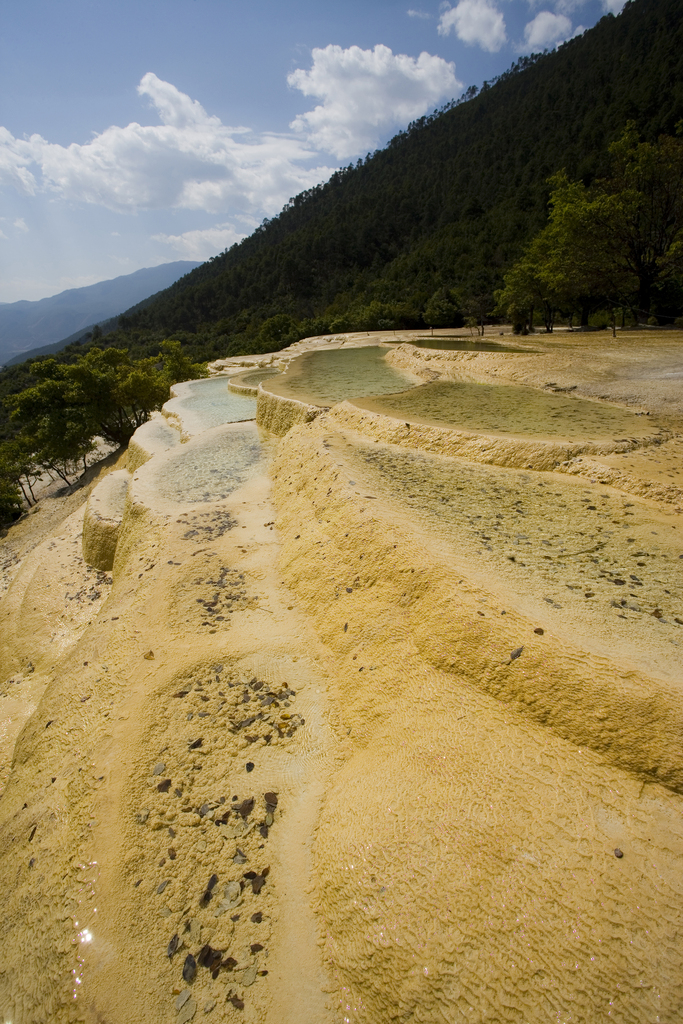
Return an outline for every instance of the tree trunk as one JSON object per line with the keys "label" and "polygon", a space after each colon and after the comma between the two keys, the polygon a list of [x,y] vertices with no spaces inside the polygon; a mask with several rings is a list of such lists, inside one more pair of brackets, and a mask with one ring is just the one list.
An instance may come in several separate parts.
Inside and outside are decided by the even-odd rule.
{"label": "tree trunk", "polygon": [[581,303],[581,316],[580,325],[583,327],[588,325],[589,309],[589,305],[586,303]]}
{"label": "tree trunk", "polygon": [[637,317],[638,323],[647,323],[650,314],[651,306],[651,282],[649,278],[641,278],[639,282],[638,295],[638,302]]}

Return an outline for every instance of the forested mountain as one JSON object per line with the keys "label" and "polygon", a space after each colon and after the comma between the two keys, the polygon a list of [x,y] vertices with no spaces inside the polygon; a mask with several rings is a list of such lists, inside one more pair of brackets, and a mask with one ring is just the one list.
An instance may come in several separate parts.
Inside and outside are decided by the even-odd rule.
{"label": "forested mountain", "polygon": [[[550,175],[562,169],[588,183],[609,171],[609,146],[632,120],[643,139],[654,140],[662,133],[673,135],[683,118],[683,0],[630,0],[618,17],[606,15],[595,27],[551,52],[522,58],[498,79],[408,126],[382,150],[334,174],[329,181],[292,199],[278,216],[262,224],[251,236],[200,266],[156,296],[119,317],[119,328],[96,344],[117,345],[140,357],[154,354],[165,337],[179,338],[193,359],[277,349],[305,335],[332,331],[461,322],[460,317],[492,310],[493,294],[528,242],[546,223]],[[85,348],[71,344],[59,359],[75,359]],[[683,312],[668,296],[667,316]],[[18,382],[0,380],[0,390],[14,391]]]}
{"label": "forested mountain", "polygon": [[67,290],[53,296],[35,301],[21,301],[0,304],[0,364],[35,347],[53,345],[79,331],[83,331],[101,321],[117,315],[124,309],[167,287],[198,266],[195,261],[177,261],[144,269],[85,287]]}
{"label": "forested mountain", "polygon": [[673,132],[683,113],[683,3],[679,0],[632,0],[618,17],[607,15],[592,29],[553,52],[522,59],[498,80],[430,117],[422,118],[365,161],[334,174],[330,181],[291,200],[279,216],[261,226],[249,238],[206,263],[158,297],[149,307],[121,319],[126,332],[184,333],[221,344],[255,335],[264,319],[286,312],[296,319],[339,321],[373,301],[399,307],[399,319],[415,318],[438,289],[453,289],[464,304],[501,286],[503,273],[545,221],[549,174],[562,168],[588,181],[605,170],[608,146],[632,119],[645,139]]}

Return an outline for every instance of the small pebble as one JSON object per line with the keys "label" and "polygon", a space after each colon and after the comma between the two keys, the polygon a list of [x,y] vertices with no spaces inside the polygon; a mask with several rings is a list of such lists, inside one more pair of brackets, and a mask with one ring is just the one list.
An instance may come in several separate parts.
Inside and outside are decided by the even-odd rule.
{"label": "small pebble", "polygon": [[620,848],[615,848],[614,853],[615,857],[619,859],[623,858],[623,853]]}
{"label": "small pebble", "polygon": [[188,990],[185,990],[179,994],[176,1000],[175,1005],[176,1010],[180,1010],[190,997],[192,993]]}
{"label": "small pebble", "polygon": [[525,647],[522,646],[512,651],[510,656],[510,660],[513,661],[520,657]]}
{"label": "small pebble", "polygon": [[191,997],[183,1006],[176,1020],[176,1024],[187,1024],[195,1015],[197,1007],[196,1001]]}
{"label": "small pebble", "polygon": [[253,771],[253,770],[255,766],[253,762],[247,762],[246,767],[246,771],[249,772]]}
{"label": "small pebble", "polygon": [[165,763],[161,762],[154,767],[153,771],[153,775],[159,775],[164,772],[166,767]]}
{"label": "small pebble", "polygon": [[538,635],[543,635],[544,633],[544,629],[539,627],[534,629],[534,633]]}
{"label": "small pebble", "polygon": [[159,894],[163,893],[166,888],[170,882],[170,880],[163,880],[156,889],[156,893]]}
{"label": "small pebble", "polygon": [[197,968],[197,964],[193,954],[188,954],[184,963],[183,972],[182,972],[184,981],[190,985],[196,976]]}

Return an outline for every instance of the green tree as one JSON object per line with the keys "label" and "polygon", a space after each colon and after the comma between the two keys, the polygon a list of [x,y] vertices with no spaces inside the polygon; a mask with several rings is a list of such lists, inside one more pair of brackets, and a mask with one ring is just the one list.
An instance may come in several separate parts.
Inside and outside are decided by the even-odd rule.
{"label": "green tree", "polygon": [[135,430],[168,398],[169,383],[155,356],[133,362],[126,350],[93,348],[73,364],[62,364],[51,358],[34,364],[32,368],[37,380],[36,384],[7,399],[13,419],[22,424],[21,437],[31,444],[33,456],[38,463],[57,472],[66,480],[78,462],[87,465],[87,457],[94,449],[94,438],[98,436],[116,446],[125,446]]}
{"label": "green tree", "polygon": [[425,323],[431,328],[441,328],[461,326],[463,321],[458,302],[454,295],[446,289],[438,289],[431,297],[426,305],[422,316]]}
{"label": "green tree", "polygon": [[[5,442],[0,445],[0,523],[5,524],[14,520],[23,510],[22,495],[19,482],[22,475],[22,469],[16,457],[15,447],[12,442]],[[32,503],[24,491],[24,497],[28,505]]]}
{"label": "green tree", "polygon": [[610,147],[612,171],[611,177],[597,180],[589,187],[561,172],[551,178],[550,214],[547,226],[531,243],[522,259],[513,269],[512,277],[521,273],[523,264],[531,266],[541,288],[569,306],[578,306],[582,313],[582,323],[586,323],[590,308],[601,304],[613,307],[628,306],[639,322],[646,322],[650,314],[655,288],[678,277],[683,270],[683,140],[662,136],[656,143],[640,142],[634,125],[630,122],[619,140]]}
{"label": "green tree", "polygon": [[208,377],[208,371],[206,363],[193,362],[183,351],[182,345],[179,340],[167,339],[161,343],[161,351],[163,358],[163,375],[170,385],[182,381],[193,380]]}

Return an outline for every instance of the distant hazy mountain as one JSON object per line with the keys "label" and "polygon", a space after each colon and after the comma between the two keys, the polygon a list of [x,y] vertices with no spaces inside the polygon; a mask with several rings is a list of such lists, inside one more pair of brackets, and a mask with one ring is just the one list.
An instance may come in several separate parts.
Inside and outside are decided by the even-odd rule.
{"label": "distant hazy mountain", "polygon": [[12,303],[0,303],[0,364],[6,363],[14,357],[33,348],[51,345],[97,323],[116,316],[150,296],[166,288],[198,266],[198,262],[176,261],[129,274],[81,288],[67,290],[54,296],[36,301],[20,301]]}

